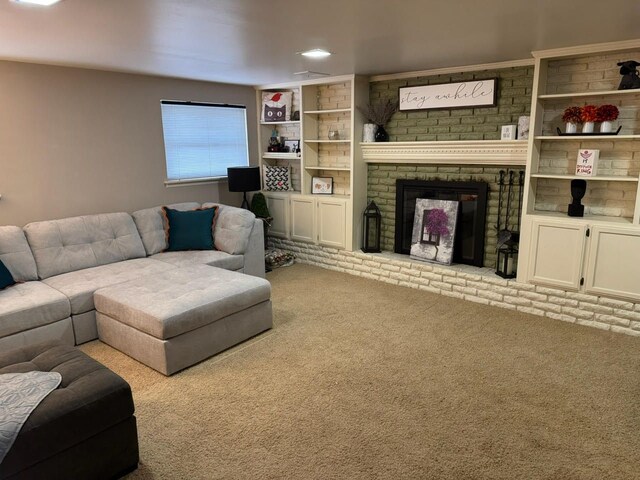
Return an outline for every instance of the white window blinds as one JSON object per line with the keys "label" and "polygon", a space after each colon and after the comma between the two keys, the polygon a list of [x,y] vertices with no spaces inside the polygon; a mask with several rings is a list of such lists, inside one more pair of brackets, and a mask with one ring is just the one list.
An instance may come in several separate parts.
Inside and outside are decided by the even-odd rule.
{"label": "white window blinds", "polygon": [[242,106],[168,101],[162,101],[161,105],[167,170],[167,183],[175,183],[209,179],[219,177],[226,177],[228,166],[249,166],[248,149],[246,107]]}

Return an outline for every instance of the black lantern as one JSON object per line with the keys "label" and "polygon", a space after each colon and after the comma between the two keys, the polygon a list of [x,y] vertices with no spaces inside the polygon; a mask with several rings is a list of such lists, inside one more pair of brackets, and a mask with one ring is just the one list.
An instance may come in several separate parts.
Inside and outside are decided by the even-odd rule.
{"label": "black lantern", "polygon": [[510,278],[515,278],[517,273],[518,248],[518,244],[514,242],[506,242],[498,248],[497,255],[497,263],[496,274],[503,278],[509,279]]}
{"label": "black lantern", "polygon": [[228,187],[230,192],[243,192],[243,197],[242,208],[249,209],[249,205],[246,194],[247,192],[260,190],[260,168],[257,166],[244,166],[240,167],[227,167]]}
{"label": "black lantern", "polygon": [[381,222],[382,218],[381,213],[374,201],[370,201],[364,212],[363,227],[364,227],[363,236],[363,244],[362,252],[375,253],[381,252],[380,244],[381,240]]}

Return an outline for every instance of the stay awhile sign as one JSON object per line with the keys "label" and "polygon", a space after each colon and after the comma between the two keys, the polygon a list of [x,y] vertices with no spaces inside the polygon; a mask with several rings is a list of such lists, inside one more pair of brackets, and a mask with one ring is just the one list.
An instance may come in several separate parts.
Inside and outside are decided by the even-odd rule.
{"label": "stay awhile sign", "polygon": [[497,79],[492,79],[444,84],[403,87],[399,87],[399,111],[414,110],[435,109],[492,106],[496,106],[497,90]]}

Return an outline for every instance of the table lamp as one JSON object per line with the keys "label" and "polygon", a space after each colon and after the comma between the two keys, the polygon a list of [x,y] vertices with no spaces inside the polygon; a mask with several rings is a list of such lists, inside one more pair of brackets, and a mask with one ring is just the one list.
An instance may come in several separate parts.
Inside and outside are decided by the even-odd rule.
{"label": "table lamp", "polygon": [[249,205],[246,194],[247,192],[260,190],[261,186],[260,177],[260,166],[245,166],[241,167],[227,167],[228,187],[230,192],[243,192],[244,196],[243,197],[242,208],[249,209]]}

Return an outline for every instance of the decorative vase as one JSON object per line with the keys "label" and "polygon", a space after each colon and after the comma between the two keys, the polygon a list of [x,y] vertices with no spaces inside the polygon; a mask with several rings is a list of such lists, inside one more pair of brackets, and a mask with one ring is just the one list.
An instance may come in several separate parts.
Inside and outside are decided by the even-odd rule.
{"label": "decorative vase", "polygon": [[331,126],[328,133],[328,139],[331,140],[339,140],[339,133],[338,129],[334,126]]}
{"label": "decorative vase", "polygon": [[609,133],[613,131],[613,125],[611,121],[602,121],[601,125],[600,126],[600,132],[603,133]]}
{"label": "decorative vase", "polygon": [[582,133],[593,133],[594,131],[594,122],[586,122],[583,124]]}
{"label": "decorative vase", "polygon": [[577,133],[577,126],[575,123],[567,122],[566,125],[566,133],[569,134],[573,134]]}
{"label": "decorative vase", "polygon": [[372,123],[366,123],[368,124],[364,124],[363,131],[363,142],[374,142],[375,140],[375,135],[377,127],[377,125]]}
{"label": "decorative vase", "polygon": [[386,142],[389,140],[389,136],[385,129],[383,125],[378,125],[377,128],[375,135],[375,141],[378,142]]}

